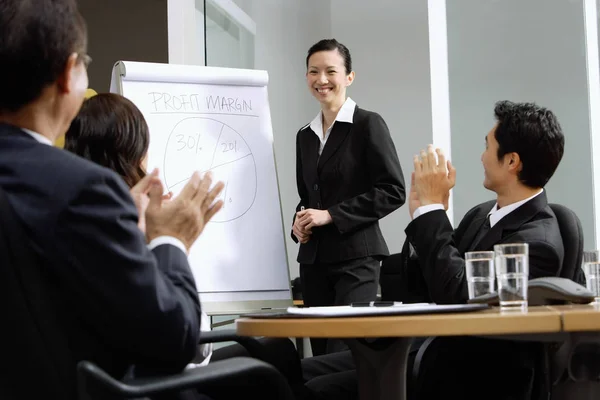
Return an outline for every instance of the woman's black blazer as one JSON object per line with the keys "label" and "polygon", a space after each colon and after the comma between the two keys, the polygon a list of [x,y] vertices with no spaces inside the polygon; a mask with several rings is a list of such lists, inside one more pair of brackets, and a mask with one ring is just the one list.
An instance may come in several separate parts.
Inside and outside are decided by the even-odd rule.
{"label": "woman's black blazer", "polygon": [[[352,123],[336,121],[320,157],[318,153],[320,141],[308,124],[297,133],[297,184],[300,201],[295,211],[300,211],[301,207],[328,210],[333,220],[332,224],[314,228],[309,242],[300,245],[297,261],[302,264],[331,263],[369,256],[388,256],[389,251],[380,229],[378,220],[405,204],[405,184],[397,153],[386,123],[379,114],[355,107]],[[297,242],[297,238],[292,234],[292,238]]]}

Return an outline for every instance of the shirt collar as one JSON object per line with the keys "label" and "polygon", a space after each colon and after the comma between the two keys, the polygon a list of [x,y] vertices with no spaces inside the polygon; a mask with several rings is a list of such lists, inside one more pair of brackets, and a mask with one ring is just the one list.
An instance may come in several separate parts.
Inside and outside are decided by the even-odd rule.
{"label": "shirt collar", "polygon": [[541,189],[539,192],[528,198],[508,205],[498,209],[498,204],[497,202],[487,215],[490,219],[490,227],[492,227],[497,223],[503,218],[527,202],[531,200],[543,192],[544,189]]}
{"label": "shirt collar", "polygon": [[[353,119],[356,103],[349,97],[348,97],[338,112],[334,121],[344,122],[349,123],[353,123]],[[308,126],[319,136],[323,131],[322,122],[322,110],[317,115],[311,122]]]}
{"label": "shirt collar", "polygon": [[40,143],[49,145],[53,145],[52,141],[46,137],[38,133],[25,128],[19,128],[23,131],[28,134]]}

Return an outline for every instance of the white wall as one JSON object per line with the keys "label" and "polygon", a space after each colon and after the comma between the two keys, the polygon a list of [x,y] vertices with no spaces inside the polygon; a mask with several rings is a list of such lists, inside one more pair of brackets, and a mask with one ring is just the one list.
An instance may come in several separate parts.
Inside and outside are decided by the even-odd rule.
{"label": "white wall", "polygon": [[109,88],[112,68],[115,62],[119,60],[155,62],[168,63],[167,18],[167,2],[152,0],[78,0],[79,9],[88,26],[88,51],[93,60],[88,71],[90,79],[90,87],[99,92],[107,92]]}
{"label": "white wall", "polygon": [[[275,154],[282,206],[287,249],[291,279],[299,275],[296,259],[298,247],[289,236],[295,208],[299,200],[296,187],[295,140],[297,130],[310,121],[319,110],[318,106],[313,100],[305,84],[305,58],[309,47],[320,39],[330,37],[331,33],[330,25],[331,19],[329,0],[236,0],[236,3],[256,22],[255,53],[255,68],[267,70],[269,74],[269,98],[274,136]],[[210,53],[208,59],[210,65]]]}
{"label": "white wall", "polygon": [[[348,93],[361,107],[380,113],[385,120],[391,132],[403,169],[408,191],[412,169],[412,156],[432,141],[432,110],[429,62],[428,5],[425,0],[331,0],[331,16],[332,36],[347,46],[352,54],[356,78]],[[392,253],[400,251],[405,237],[404,230],[409,221],[408,206],[405,205],[381,221],[383,234]]]}
{"label": "white wall", "polygon": [[457,183],[454,191],[455,221],[459,221],[472,206],[496,196],[483,188],[483,169],[479,160],[484,147],[484,137],[494,124],[493,107],[496,100],[532,101],[549,108],[557,115],[565,134],[565,153],[559,168],[547,187],[549,201],[566,205],[575,211],[582,220],[586,245],[594,245],[593,201],[585,49],[582,1],[548,0],[447,0],[448,48],[453,161],[457,169]]}

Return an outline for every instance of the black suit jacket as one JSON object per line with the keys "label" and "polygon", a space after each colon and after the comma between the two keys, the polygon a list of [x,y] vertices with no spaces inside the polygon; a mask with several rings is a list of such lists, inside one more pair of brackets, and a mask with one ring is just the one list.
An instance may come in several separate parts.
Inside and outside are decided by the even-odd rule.
{"label": "black suit jacket", "polygon": [[[301,207],[328,210],[333,220],[332,224],[314,228],[309,242],[300,245],[297,262],[305,264],[338,262],[366,256],[388,256],[389,252],[378,224],[378,220],[405,204],[405,187],[403,175],[394,144],[386,124],[379,114],[361,109],[356,106],[352,123],[336,121],[320,157],[318,153],[320,140],[308,125],[297,133],[297,183],[300,200],[295,212],[300,211]],[[316,132],[320,137],[323,132]],[[292,238],[297,241],[293,233]]]}
{"label": "black suit jacket", "polygon": [[[186,254],[174,246],[164,244],[148,251],[144,236],[137,226],[137,212],[126,185],[115,173],[58,148],[40,143],[19,129],[0,123],[0,186],[6,194],[17,221],[23,228],[45,278],[45,289],[48,293],[47,308],[55,311],[60,322],[60,335],[67,343],[69,351],[59,356],[67,359],[66,375],[71,394],[75,393],[75,364],[82,359],[91,360],[117,378],[123,376],[130,365],[137,364],[149,370],[179,371],[194,357],[199,335],[200,307],[195,282],[189,267]],[[1,380],[23,382],[22,371],[9,369],[10,376],[3,375]],[[3,326],[3,329],[19,330],[20,326]],[[10,359],[3,359],[4,365],[11,365]]]}
{"label": "black suit jacket", "polygon": [[[412,287],[412,292],[417,288],[425,288],[431,300],[437,303],[463,303],[467,301],[468,295],[465,268],[464,253],[468,251],[492,251],[495,244],[525,242],[529,243],[529,279],[547,276],[560,276],[564,254],[564,248],[556,216],[550,208],[544,191],[500,220],[478,243],[474,243],[477,233],[485,221],[487,215],[496,202],[492,201],[478,205],[467,213],[454,231],[444,211],[438,210],[427,213],[416,218],[406,228],[407,241],[411,244],[416,252],[418,265],[405,259],[405,273],[411,276],[404,282]],[[422,282],[412,285],[410,280],[421,280],[422,275]]]}

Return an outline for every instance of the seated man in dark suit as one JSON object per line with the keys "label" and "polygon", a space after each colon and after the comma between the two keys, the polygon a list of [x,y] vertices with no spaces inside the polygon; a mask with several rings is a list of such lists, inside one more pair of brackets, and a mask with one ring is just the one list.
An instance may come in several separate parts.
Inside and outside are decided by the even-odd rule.
{"label": "seated man in dark suit", "polygon": [[[485,174],[484,187],[496,193],[496,200],[481,204],[469,210],[455,231],[446,215],[449,192],[454,185],[456,172],[438,148],[436,155],[432,146],[414,158],[414,168],[409,204],[412,221],[405,230],[407,237],[404,249],[402,297],[440,303],[464,303],[468,298],[464,252],[476,250],[492,250],[497,243],[529,242],[529,257],[530,279],[546,276],[559,276],[564,250],[556,217],[548,205],[544,187],[554,173],[563,155],[564,137],[559,123],[551,111],[528,103],[513,103],[505,101],[495,105],[496,124],[486,136],[486,148],[481,158]],[[421,365],[423,387],[409,388],[414,398],[424,399],[449,397],[499,399],[529,398],[540,388],[534,384],[538,352],[531,344],[460,337],[437,340],[435,363]],[[303,364],[308,387],[330,398],[339,396],[345,386],[355,390],[356,384],[352,382],[351,362],[347,354],[306,360]],[[345,392],[343,398],[355,396],[353,392]],[[483,390],[487,385],[494,390]],[[328,378],[323,373],[332,373]]]}
{"label": "seated man in dark suit", "polygon": [[449,161],[447,167],[443,153],[437,149],[438,162],[431,146],[414,159],[414,179],[409,208],[413,219],[406,229],[407,239],[416,251],[421,272],[431,300],[437,303],[464,303],[468,299],[464,255],[468,251],[489,251],[495,244],[529,242],[530,279],[546,276],[559,276],[562,264],[564,251],[557,220],[550,208],[543,188],[555,171],[563,155],[564,139],[558,122],[550,111],[531,104],[516,104],[508,102],[499,102],[494,111],[499,123],[485,136],[486,148],[481,158],[485,172],[484,187],[496,193],[497,199],[476,206],[467,213],[455,231],[445,213],[449,191],[454,185],[455,171]]}
{"label": "seated man in dark suit", "polygon": [[[3,367],[0,379],[0,397],[8,399],[76,399],[76,363],[89,359],[115,377],[121,378],[132,364],[141,365],[146,371],[166,373],[181,371],[195,355],[200,329],[200,306],[194,279],[187,261],[187,251],[222,204],[214,200],[224,186],[220,182],[210,191],[211,178],[194,174],[178,197],[168,202],[162,202],[163,187],[153,174],[146,177],[151,187],[146,215],[146,236],[138,228],[138,214],[125,182],[114,172],[53,146],[53,142],[64,133],[81,106],[88,85],[85,23],[78,12],[75,0],[0,0],[0,179],[0,187],[9,205],[4,215],[13,215],[26,235],[37,263],[14,266],[30,269],[43,277],[39,283],[46,293],[43,306],[48,312],[36,317],[40,325],[55,319],[53,336],[62,340],[44,345],[49,353],[60,351],[51,361],[52,368],[45,368],[48,354],[32,354],[22,327],[11,323],[3,324],[3,338],[0,345]],[[2,301],[2,317],[10,316],[12,304]],[[30,282],[20,282],[26,287]]]}

